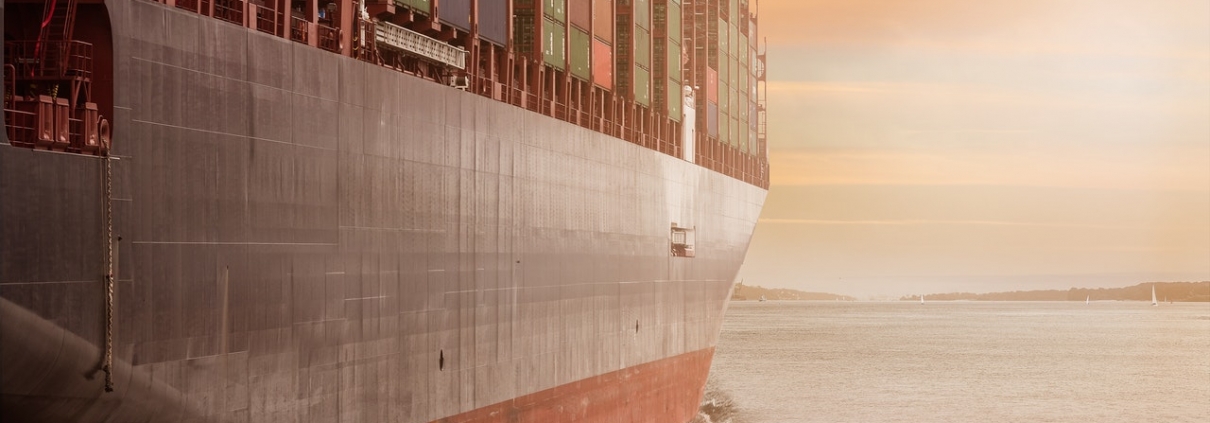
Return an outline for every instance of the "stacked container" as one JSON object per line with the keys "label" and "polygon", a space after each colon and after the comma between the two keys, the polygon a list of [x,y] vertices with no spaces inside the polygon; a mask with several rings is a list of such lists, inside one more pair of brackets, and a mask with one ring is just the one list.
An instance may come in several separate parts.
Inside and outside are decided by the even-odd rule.
{"label": "stacked container", "polygon": [[681,0],[654,0],[653,8],[654,22],[654,66],[653,73],[656,110],[666,115],[672,120],[680,122],[682,114],[682,42],[682,14]]}

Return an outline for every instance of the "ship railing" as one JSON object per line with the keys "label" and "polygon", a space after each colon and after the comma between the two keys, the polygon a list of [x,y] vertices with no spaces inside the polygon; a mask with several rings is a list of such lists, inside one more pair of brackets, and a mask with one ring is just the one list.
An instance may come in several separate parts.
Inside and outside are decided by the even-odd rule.
{"label": "ship railing", "polygon": [[214,0],[213,17],[222,20],[242,25],[244,25],[244,5],[242,0]]}
{"label": "ship railing", "polygon": [[176,0],[175,5],[178,8],[191,11],[196,13],[203,14],[211,9],[210,7],[211,1],[209,0]]}
{"label": "ship railing", "polygon": [[291,40],[302,43],[308,43],[309,28],[310,22],[303,18],[291,16],[290,35]]}
{"label": "ship railing", "polygon": [[376,25],[376,36],[378,42],[390,48],[407,52],[435,62],[445,64],[460,70],[466,68],[466,50],[456,47],[392,23],[379,21]]}
{"label": "ship railing", "polygon": [[90,43],[79,41],[60,41],[52,42],[31,40],[5,42],[5,55],[6,65],[12,65],[16,74],[28,77],[55,78],[72,77],[90,78],[92,73],[92,51],[93,47]]}
{"label": "ship railing", "polygon": [[355,42],[353,48],[354,56],[362,60],[374,63],[381,64],[381,58],[377,51],[377,46],[375,25],[373,20],[357,18],[357,28],[354,33]]}
{"label": "ship railing", "polygon": [[19,110],[15,109],[16,103],[15,101],[4,109],[5,115],[7,135],[11,144],[18,146],[32,147],[37,139],[37,136],[35,128],[37,115],[33,111]]}
{"label": "ship railing", "polygon": [[279,31],[277,30],[283,14],[269,7],[259,4],[251,3],[249,7],[253,10],[253,14],[255,21],[255,28],[259,31],[270,34],[276,35]]}
{"label": "ship railing", "polygon": [[316,24],[318,43],[320,48],[333,52],[340,53],[340,33],[338,29],[322,24]]}
{"label": "ship railing", "polygon": [[5,89],[3,103],[4,110],[12,108],[12,103],[14,98],[14,94],[16,90],[16,69],[14,65],[10,64],[4,64],[4,85]]}

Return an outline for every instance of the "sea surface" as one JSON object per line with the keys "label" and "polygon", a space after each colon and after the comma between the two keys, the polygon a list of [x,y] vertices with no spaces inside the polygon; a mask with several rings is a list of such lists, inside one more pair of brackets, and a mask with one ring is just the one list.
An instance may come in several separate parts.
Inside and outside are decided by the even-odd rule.
{"label": "sea surface", "polygon": [[698,422],[737,423],[832,422],[1210,422],[1210,303],[1181,303],[1153,306],[1144,302],[938,302],[769,302],[731,302],[723,325]]}

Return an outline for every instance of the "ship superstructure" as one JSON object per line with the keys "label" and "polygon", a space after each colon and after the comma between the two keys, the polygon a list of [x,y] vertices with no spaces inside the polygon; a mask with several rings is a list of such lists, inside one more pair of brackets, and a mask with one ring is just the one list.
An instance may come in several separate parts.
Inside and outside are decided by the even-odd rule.
{"label": "ship superstructure", "polygon": [[0,145],[0,404],[5,417],[36,421],[531,421],[687,421],[695,415],[733,279],[743,258],[768,186],[764,117],[764,56],[757,48],[755,4],[733,0],[342,0],[104,0],[4,1],[6,142]]}

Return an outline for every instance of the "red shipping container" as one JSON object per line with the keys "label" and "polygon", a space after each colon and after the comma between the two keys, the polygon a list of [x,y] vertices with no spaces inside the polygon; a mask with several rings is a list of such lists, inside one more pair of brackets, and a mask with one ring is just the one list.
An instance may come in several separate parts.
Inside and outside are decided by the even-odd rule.
{"label": "red shipping container", "polygon": [[572,24],[586,31],[592,30],[593,15],[592,0],[568,0],[568,12]]}
{"label": "red shipping container", "polygon": [[613,69],[614,63],[612,46],[599,39],[594,38],[592,49],[592,79],[595,84],[607,90],[613,90]]}
{"label": "red shipping container", "polygon": [[614,4],[615,0],[596,0],[594,4],[594,11],[592,19],[594,24],[593,28],[593,34],[603,40],[608,44],[612,44],[614,40],[615,23],[614,18]]}

